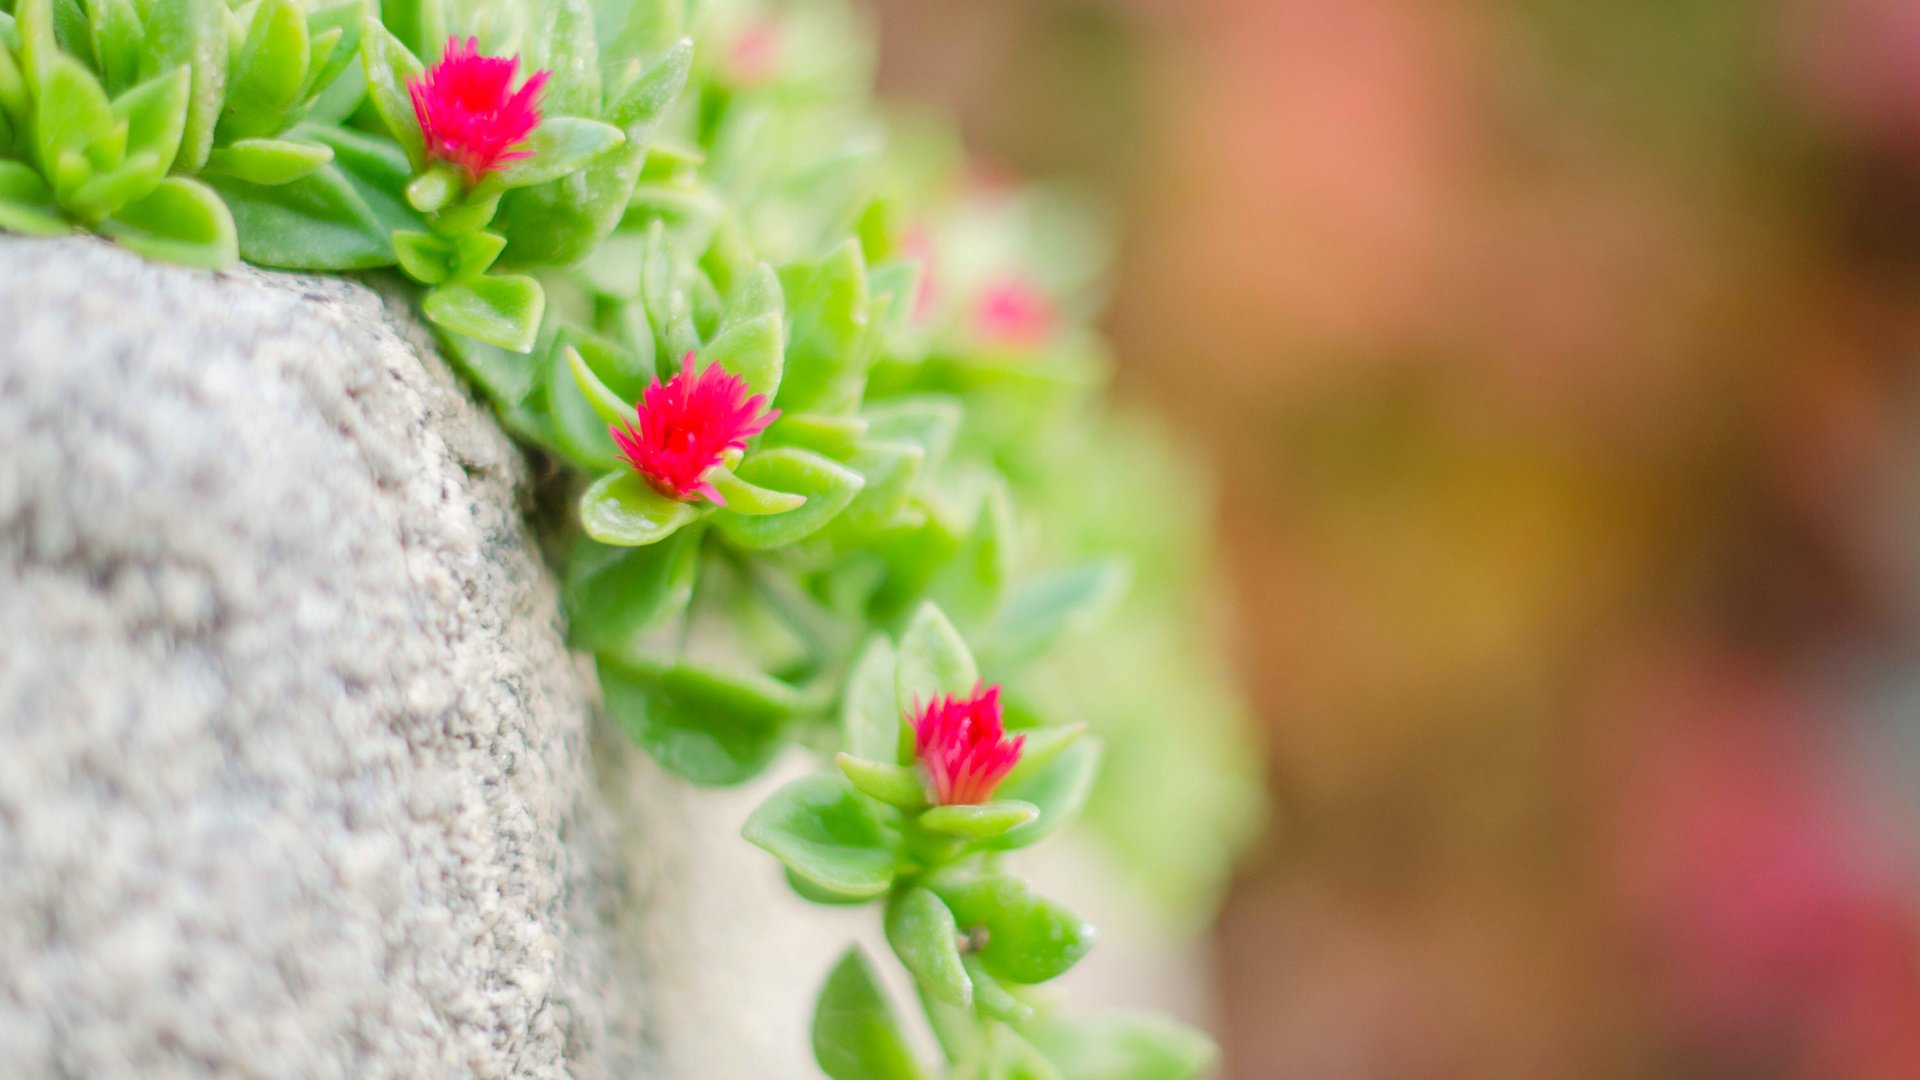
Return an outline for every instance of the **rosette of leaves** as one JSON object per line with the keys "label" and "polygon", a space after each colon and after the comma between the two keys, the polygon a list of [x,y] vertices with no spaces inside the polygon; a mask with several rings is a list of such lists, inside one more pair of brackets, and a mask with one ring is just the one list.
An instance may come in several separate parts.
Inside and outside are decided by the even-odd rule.
{"label": "rosette of leaves", "polygon": [[78,226],[100,232],[147,256],[202,266],[223,266],[236,258],[235,224],[217,195],[204,184],[173,172],[192,173],[207,162],[222,101],[227,49],[224,6],[213,0],[154,0],[138,8],[129,0],[93,6],[89,11],[59,0],[21,0],[0,25],[0,144],[0,228],[32,235],[57,235]]}
{"label": "rosette of leaves", "polygon": [[815,903],[880,905],[888,945],[909,975],[945,1060],[935,1069],[919,1060],[868,957],[857,946],[846,953],[825,981],[814,1015],[813,1042],[817,1060],[834,1080],[1020,1077],[1065,1080],[1126,1077],[1179,1079],[1205,1069],[1215,1053],[1205,1036],[1163,1020],[1063,1017],[1052,1012],[1034,990],[1072,968],[1094,944],[1094,928],[1002,865],[1001,854],[1036,843],[1076,815],[1097,769],[1099,745],[1078,727],[1026,728],[1024,751],[991,802],[933,806],[913,758],[913,735],[903,718],[939,694],[966,694],[980,683],[980,672],[960,635],[938,609],[927,605],[912,619],[897,645],[883,633],[868,639],[840,706],[839,771],[804,777],[779,788],[747,819],[744,835],[781,861],[794,891]]}
{"label": "rosette of leaves", "polygon": [[[397,194],[418,218],[392,230],[392,243],[402,270],[426,287],[421,310],[440,329],[515,352],[528,352],[538,339],[546,299],[539,280],[527,274],[494,272],[495,261],[522,269],[579,259],[607,237],[625,212],[653,131],[685,80],[691,54],[691,43],[678,43],[631,77],[606,85],[592,10],[581,0],[557,0],[553,5],[506,8],[522,19],[498,18],[499,6],[397,5],[369,24],[363,51],[370,104],[405,157],[404,178],[387,176],[389,196]],[[549,72],[540,120],[515,159],[479,178],[465,176],[457,166],[430,159],[407,89],[435,61],[445,42],[448,22],[461,29],[485,22],[483,40],[489,52],[526,57],[531,65]]]}
{"label": "rosette of leaves", "polygon": [[[371,251],[341,257],[337,207],[313,196],[317,183],[298,184],[334,159],[334,140],[323,135],[358,98],[358,81],[344,78],[355,66],[363,8],[357,1],[307,9],[290,0],[266,0],[234,10],[216,0],[106,0],[82,6],[63,0],[22,0],[0,34],[0,108],[9,128],[8,160],[0,162],[0,225],[17,232],[52,235],[79,224],[151,257],[202,266],[222,266],[242,255],[260,264],[339,269],[392,262],[391,250],[378,235]],[[261,191],[296,184],[276,200]]]}

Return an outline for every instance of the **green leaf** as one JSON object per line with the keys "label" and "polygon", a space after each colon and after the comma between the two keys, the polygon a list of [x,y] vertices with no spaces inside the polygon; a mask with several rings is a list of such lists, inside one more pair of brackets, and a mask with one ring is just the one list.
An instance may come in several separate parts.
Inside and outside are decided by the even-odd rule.
{"label": "green leaf", "polygon": [[493,264],[504,249],[506,241],[503,236],[490,232],[480,231],[458,234],[452,238],[454,251],[453,268],[454,277],[459,280],[470,281],[481,277]]}
{"label": "green leaf", "polygon": [[666,109],[684,85],[690,65],[692,43],[683,41],[653,63],[603,117],[624,133],[624,143],[592,161],[587,167],[551,183],[510,191],[504,199],[497,225],[509,238],[508,260],[523,265],[574,264],[590,254],[614,229],[628,205],[645,161],[649,142]]}
{"label": "green leaf", "polygon": [[812,1040],[815,1056],[823,1071],[833,1080],[928,1080],[928,1075],[914,1057],[899,1026],[898,1020],[863,951],[855,945],[835,965],[820,993],[813,1020]]}
{"label": "green leaf", "polygon": [[258,139],[238,139],[228,145],[214,148],[203,172],[235,178],[254,185],[269,186],[289,183],[307,176],[331,162],[335,153],[327,146],[285,139]]}
{"label": "green leaf", "polygon": [[769,264],[761,261],[739,276],[729,291],[728,302],[722,321],[723,329],[770,315],[785,315],[783,292],[778,275]]}
{"label": "green leaf", "polygon": [[342,271],[391,265],[396,257],[389,231],[371,210],[336,162],[284,183],[263,185],[232,177],[215,177],[210,182],[226,199],[238,231],[240,253],[252,264],[285,269]]}
{"label": "green leaf", "polygon": [[424,214],[436,214],[451,205],[465,194],[465,180],[456,167],[445,162],[437,162],[427,167],[405,187],[405,197],[409,206]]}
{"label": "green leaf", "polygon": [[746,516],[763,516],[787,513],[804,505],[808,501],[805,495],[766,489],[742,480],[731,470],[722,465],[714,467],[706,477],[725,501],[721,503],[729,513]]}
{"label": "green leaf", "polygon": [[144,33],[133,0],[95,0],[87,6],[90,17],[96,68],[109,94],[117,94],[138,80],[140,59]]}
{"label": "green leaf", "polygon": [[683,38],[676,43],[653,64],[604,111],[605,119],[625,131],[630,138],[641,141],[658,125],[685,85],[692,64],[693,42]]}
{"label": "green leaf", "polygon": [[624,469],[601,476],[581,498],[580,515],[583,530],[596,541],[615,546],[639,546],[657,543],[700,516],[700,511],[694,504],[659,494],[633,471]]}
{"label": "green leaf", "polygon": [[973,1007],[973,988],[961,960],[960,936],[953,913],[940,898],[925,888],[915,887],[898,894],[888,905],[885,918],[885,935],[903,965],[935,999],[963,1009]]}
{"label": "green leaf", "polygon": [[732,785],[757,775],[774,759],[784,742],[786,726],[800,706],[796,694],[784,684],[756,673],[720,671],[684,663],[668,665],[605,653],[599,655],[598,670],[608,712],[632,740],[669,771],[701,785]]}
{"label": "green leaf", "polygon": [[589,366],[577,348],[570,345],[565,348],[565,360],[577,388],[598,417],[607,425],[620,425],[631,423],[635,414],[634,407],[609,388]]}
{"label": "green leaf", "polygon": [[592,7],[588,0],[550,0],[539,8],[540,17],[536,19],[523,55],[527,70],[551,73],[542,93],[542,112],[560,116],[595,116],[601,112],[601,92],[600,61]]}
{"label": "green leaf", "polygon": [[448,357],[500,410],[510,429],[524,438],[544,444],[550,441],[549,435],[542,427],[549,419],[544,409],[536,413],[523,407],[547,366],[530,356],[518,354],[463,336],[447,335],[440,344]]}
{"label": "green leaf", "polygon": [[851,502],[864,482],[858,474],[812,452],[790,448],[777,448],[756,453],[742,461],[736,471],[740,478],[759,487],[806,496],[806,504],[787,512],[753,517],[720,509],[714,514],[715,522],[730,543],[743,548],[762,550],[789,545],[818,531]]}
{"label": "green leaf", "polygon": [[762,439],[768,446],[792,446],[813,451],[834,459],[844,461],[852,457],[868,427],[866,421],[858,417],[784,412]]}
{"label": "green leaf", "polygon": [[969,953],[963,956],[963,965],[973,986],[976,1008],[983,1015],[1015,1024],[1025,1023],[1034,1016],[1034,1008],[1012,992],[986,968],[978,954]]}
{"label": "green leaf", "polygon": [[1109,1013],[1100,1015],[1044,1018],[1023,1029],[1023,1035],[1057,1067],[1063,1080],[1190,1080],[1214,1066],[1219,1052],[1206,1034],[1166,1018],[1150,1014]]}
{"label": "green leaf", "polygon": [[228,43],[225,6],[222,0],[149,0],[141,14],[146,36],[139,72],[140,79],[150,79],[186,64],[192,69],[189,99],[179,150],[172,167],[178,172],[195,172],[207,161],[226,94]]}
{"label": "green leaf", "polygon": [[[552,445],[573,465],[588,472],[630,471],[611,434],[610,423],[599,410],[612,407],[611,400],[595,403],[585,394],[568,356],[569,348],[578,351],[589,376],[613,367],[607,360],[613,350],[577,332],[567,332],[556,342],[546,363],[546,408],[551,421]],[[629,409],[618,421],[631,427],[637,415]]]}
{"label": "green leaf", "polygon": [[846,464],[864,477],[865,483],[858,496],[835,523],[836,538],[843,542],[868,536],[888,528],[906,506],[915,480],[925,459],[925,452],[918,445],[863,440]]}
{"label": "green leaf", "polygon": [[598,121],[572,117],[544,119],[520,146],[529,156],[511,161],[485,179],[480,186],[503,189],[528,187],[553,181],[584,167],[594,159],[623,143],[626,137],[620,128]]}
{"label": "green leaf", "polygon": [[916,771],[909,767],[870,760],[842,752],[836,756],[836,763],[844,775],[864,794],[897,808],[914,811],[924,809],[928,802],[924,785]]}
{"label": "green leaf", "polygon": [[[30,120],[32,105],[27,76],[10,48],[0,48],[0,121],[4,121],[4,126],[16,128],[26,125]],[[10,25],[17,35],[18,26],[16,22]],[[0,35],[0,41],[6,41],[5,35]]]}
{"label": "green leaf", "polygon": [[614,547],[583,538],[567,559],[565,595],[569,614],[569,641],[578,648],[596,651],[629,642],[683,611],[690,601],[698,565],[699,529],[683,529],[659,543],[640,547]]}
{"label": "green leaf", "polygon": [[38,236],[57,236],[71,231],[71,227],[61,215],[52,191],[32,168],[19,162],[0,160],[0,229],[19,234]]}
{"label": "green leaf", "polygon": [[94,169],[87,164],[86,151],[111,137],[117,124],[111,105],[95,76],[77,61],[61,53],[46,62],[36,95],[36,113],[33,127],[42,174],[50,179],[56,195],[64,201],[88,179]]}
{"label": "green leaf", "polygon": [[899,762],[903,723],[901,711],[895,701],[895,652],[891,641],[885,634],[875,633],[869,638],[855,662],[846,682],[841,703],[842,744],[848,753],[858,758],[891,763]]}
{"label": "green leaf", "polygon": [[744,379],[751,390],[772,400],[778,389],[783,365],[783,325],[781,316],[775,313],[728,325],[701,350],[702,360],[708,364],[719,363],[725,370]]}
{"label": "green leaf", "polygon": [[259,0],[233,72],[226,107],[217,125],[217,139],[223,142],[278,134],[288,126],[305,85],[311,58],[307,18],[294,0]]}
{"label": "green leaf", "polygon": [[[1051,762],[1026,775],[1011,774],[998,793],[1002,797],[1030,802],[1039,808],[1040,818],[989,842],[988,847],[1005,850],[1028,846],[1051,834],[1075,817],[1085,802],[1097,776],[1101,745],[1098,739],[1088,738],[1079,741],[1059,753]],[[1022,771],[1016,765],[1015,774]]]}
{"label": "green leaf", "polygon": [[1000,1070],[998,1074],[999,1080],[1066,1080],[1050,1060],[1010,1027],[996,1026],[992,1031],[994,1054]]}
{"label": "green leaf", "polygon": [[1034,892],[1027,881],[1009,874],[991,874],[958,879],[934,880],[930,886],[947,903],[962,933],[984,930],[985,941],[975,954],[986,970],[999,979],[1027,986],[1049,981],[1072,967],[1091,949],[1096,935],[1093,927],[1061,905]]}
{"label": "green leaf", "polygon": [[366,17],[362,39],[362,54],[369,95],[376,111],[416,172],[425,167],[424,141],[406,84],[423,76],[424,69],[420,61],[381,21],[380,16],[370,13]]}
{"label": "green leaf", "polygon": [[123,245],[149,258],[208,268],[219,268],[232,264],[238,257],[234,223],[225,205],[214,191],[198,182],[180,177],[167,177],[148,195],[124,207],[100,225],[100,230]]}
{"label": "green leaf", "polygon": [[1039,809],[1032,804],[1015,800],[1004,800],[975,805],[951,805],[935,807],[922,814],[918,820],[921,826],[931,831],[972,840],[985,840],[999,837],[1014,828],[1034,821],[1039,815]]}
{"label": "green leaf", "polygon": [[1087,731],[1087,725],[1082,722],[1069,725],[1027,728],[1013,733],[1024,739],[1018,762],[1003,781],[1003,785],[1018,785],[1035,776],[1063,752],[1078,741]]}
{"label": "green leaf", "polygon": [[941,695],[968,695],[981,683],[978,670],[963,639],[939,608],[927,603],[919,609],[900,640],[895,685],[895,702],[898,714],[912,714],[922,705]]}
{"label": "green leaf", "polygon": [[986,642],[982,657],[983,665],[1000,677],[1011,674],[1045,653],[1072,629],[1092,622],[1124,593],[1128,575],[1125,564],[1109,559],[1056,570],[1025,581],[1011,589],[981,639]]}
{"label": "green leaf", "polygon": [[423,57],[429,62],[436,60],[448,37],[447,21],[442,0],[381,0],[378,6],[379,18],[396,42],[416,56]]}
{"label": "green leaf", "polygon": [[121,165],[108,171],[98,172],[72,192],[66,201],[69,213],[86,221],[95,221],[152,191],[164,175],[164,168],[156,154],[144,153],[128,157]]}
{"label": "green leaf", "polygon": [[347,129],[304,123],[291,133],[297,138],[327,146],[334,154],[333,166],[350,185],[365,205],[387,230],[421,230],[426,222],[404,202],[404,189],[411,176],[411,167],[404,153],[387,139]]}
{"label": "green leaf", "polygon": [[25,78],[32,84],[36,95],[44,95],[48,89],[47,80],[52,62],[61,55],[55,28],[55,16],[51,0],[16,0],[13,10],[14,25],[20,39],[19,50]]}
{"label": "green leaf", "polygon": [[191,70],[184,65],[131,88],[114,100],[111,107],[114,117],[128,125],[128,158],[143,154],[151,155],[156,164],[154,183],[171,168],[178,154],[185,127],[191,87]]}
{"label": "green leaf", "polygon": [[892,882],[898,856],[896,835],[882,822],[871,803],[839,775],[820,774],[801,778],[781,787],[751,813],[742,831],[748,841],[770,852],[791,871],[824,891],[846,898],[871,898],[885,893]]}
{"label": "green leaf", "polygon": [[536,339],[544,306],[544,295],[538,281],[522,275],[497,275],[444,284],[430,289],[423,300],[422,308],[429,320],[446,329],[518,352],[529,352]]}
{"label": "green leaf", "polygon": [[313,9],[308,16],[308,33],[312,46],[308,70],[309,78],[301,96],[307,100],[326,95],[359,55],[364,26],[364,4],[359,0],[349,1]]}
{"label": "green leaf", "polygon": [[447,281],[452,275],[453,245],[451,241],[428,232],[411,230],[394,231],[391,240],[398,263],[403,272],[416,281],[428,285],[436,285]]}
{"label": "green leaf", "polygon": [[789,348],[778,404],[783,408],[801,412],[817,408],[826,411],[858,399],[859,380],[864,376],[866,359],[862,345],[867,330],[868,296],[864,262],[857,240],[848,239],[809,275],[793,304],[793,338]]}
{"label": "green leaf", "polygon": [[963,411],[957,400],[944,395],[917,395],[864,406],[860,415],[867,421],[869,438],[881,441],[909,443],[921,447],[928,462],[939,462],[947,456],[961,423]]}

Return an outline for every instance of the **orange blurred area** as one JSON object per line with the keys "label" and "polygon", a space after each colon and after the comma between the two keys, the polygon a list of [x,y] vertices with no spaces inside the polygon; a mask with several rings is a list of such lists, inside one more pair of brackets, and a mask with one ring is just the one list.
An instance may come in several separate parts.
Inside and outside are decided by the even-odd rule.
{"label": "orange blurred area", "polygon": [[1920,152],[1920,0],[1462,0],[892,0],[880,4],[884,89],[960,112],[973,154],[1032,174],[1072,176],[1111,202],[1122,245],[1110,309],[1124,397],[1159,409],[1215,462],[1239,656],[1269,744],[1276,823],[1244,869],[1215,931],[1230,1078],[1243,1079],[1638,1077],[1912,1080],[1920,1075]]}

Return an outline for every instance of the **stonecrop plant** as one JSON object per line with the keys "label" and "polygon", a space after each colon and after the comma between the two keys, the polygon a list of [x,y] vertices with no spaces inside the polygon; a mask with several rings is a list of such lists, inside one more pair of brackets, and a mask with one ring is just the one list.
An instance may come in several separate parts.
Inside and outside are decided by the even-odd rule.
{"label": "stonecrop plant", "polygon": [[1090,835],[1176,916],[1204,910],[1258,803],[1204,604],[1204,514],[1188,471],[1144,427],[1100,409],[1105,352],[1090,327],[1104,254],[1084,206],[1051,191],[982,184],[937,128],[887,117],[870,101],[870,36],[839,0],[344,0],[0,0],[0,229],[37,236],[91,230],[155,260],[383,275],[438,333],[445,352],[528,451],[555,463],[536,525],[562,577],[572,645],[594,656],[608,717],[665,768],[701,785],[740,784],[792,749],[813,755],[817,770],[774,791],[743,826],[803,899],[874,906],[940,1053],[927,1061],[865,952],[851,948],[826,978],[814,1018],[813,1051],[834,1080],[1175,1080],[1205,1071],[1214,1054],[1203,1034],[1149,1015],[1076,1016],[1046,987],[1093,947],[1093,928],[1031,887],[1007,861],[1089,812]]}

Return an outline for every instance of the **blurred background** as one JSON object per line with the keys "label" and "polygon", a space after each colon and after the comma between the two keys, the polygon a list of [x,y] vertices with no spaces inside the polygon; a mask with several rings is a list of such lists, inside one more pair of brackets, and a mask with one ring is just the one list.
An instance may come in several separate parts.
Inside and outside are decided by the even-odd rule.
{"label": "blurred background", "polygon": [[1213,469],[1238,669],[1253,698],[1275,808],[1211,932],[1232,1079],[1630,1077],[1910,1080],[1920,1076],[1920,147],[1920,0],[880,0],[882,88],[894,98],[958,111],[978,171],[1069,177],[1107,204],[1122,244],[1106,323],[1119,352],[1118,396],[1165,415],[1175,441]]}

